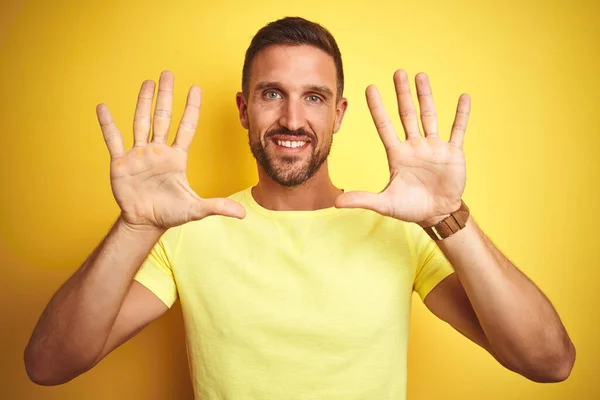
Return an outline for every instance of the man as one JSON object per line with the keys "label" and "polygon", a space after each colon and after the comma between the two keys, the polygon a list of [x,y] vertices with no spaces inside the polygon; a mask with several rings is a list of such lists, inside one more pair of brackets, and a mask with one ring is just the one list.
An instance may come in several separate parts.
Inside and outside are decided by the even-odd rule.
{"label": "man", "polygon": [[33,382],[49,386],[66,382],[89,369],[163,313],[179,298],[184,316],[190,368],[197,399],[404,399],[406,394],[406,355],[412,290],[416,290],[432,312],[486,350],[504,366],[537,382],[558,382],[569,377],[576,351],[551,303],[481,232],[461,198],[465,187],[465,161],[462,147],[470,106],[469,96],[461,95],[449,142],[440,137],[429,81],[425,73],[415,76],[423,130],[421,134],[406,72],[399,69],[394,76],[400,116],[407,140],[399,140],[375,87],[367,88],[367,102],[389,160],[390,182],[381,193],[345,192],[331,183],[327,161],[333,134],[339,130],[348,102],[343,96],[343,72],[340,52],[331,34],[319,25],[300,18],[286,18],[267,25],[254,36],[245,58],[241,91],[236,98],[241,123],[248,132],[251,150],[257,161],[259,184],[223,199],[202,199],[190,187],[185,176],[187,156],[199,116],[200,88],[192,86],[173,145],[166,144],[172,109],[173,75],[166,71],[160,77],[155,113],[151,122],[154,81],[142,83],[134,119],[134,148],[127,152],[105,105],[98,105],[98,117],[111,158],[111,180],[114,196],[122,212],[109,234],[77,271],[57,292],[43,313],[25,352],[26,369]]}

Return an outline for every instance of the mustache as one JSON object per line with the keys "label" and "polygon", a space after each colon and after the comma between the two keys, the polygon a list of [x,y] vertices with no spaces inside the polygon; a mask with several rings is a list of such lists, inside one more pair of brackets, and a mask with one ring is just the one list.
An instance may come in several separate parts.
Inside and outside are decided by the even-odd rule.
{"label": "mustache", "polygon": [[275,129],[266,133],[265,140],[275,135],[284,135],[298,137],[309,137],[314,143],[317,139],[313,135],[306,131],[302,128],[293,131],[283,127],[281,128]]}

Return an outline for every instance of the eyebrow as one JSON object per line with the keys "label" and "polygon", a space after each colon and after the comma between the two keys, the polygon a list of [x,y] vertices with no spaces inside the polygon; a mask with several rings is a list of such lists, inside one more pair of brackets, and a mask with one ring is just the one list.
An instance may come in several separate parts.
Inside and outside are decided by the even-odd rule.
{"label": "eyebrow", "polygon": [[[305,85],[302,87],[305,91],[309,91],[321,93],[329,97],[333,97],[333,91],[329,87],[322,85]],[[255,91],[260,91],[265,89],[274,88],[280,88],[283,86],[280,82],[270,81],[264,81],[258,83],[255,87]]]}

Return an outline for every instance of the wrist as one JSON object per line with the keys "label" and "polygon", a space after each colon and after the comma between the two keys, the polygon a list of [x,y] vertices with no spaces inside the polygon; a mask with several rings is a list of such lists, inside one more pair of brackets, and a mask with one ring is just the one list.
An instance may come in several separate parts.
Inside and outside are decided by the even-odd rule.
{"label": "wrist", "polygon": [[444,214],[444,215],[433,217],[417,223],[421,228],[425,229],[436,225],[450,216],[452,214]]}
{"label": "wrist", "polygon": [[436,241],[440,241],[456,233],[464,228],[470,216],[470,210],[461,199],[460,205],[457,210],[444,216],[439,216],[423,221],[419,224],[432,239]]}
{"label": "wrist", "polygon": [[131,224],[124,219],[122,213],[118,219],[116,223],[117,229],[128,236],[134,236],[138,237],[141,236],[151,238],[155,238],[158,240],[166,231],[166,229],[148,225]]}

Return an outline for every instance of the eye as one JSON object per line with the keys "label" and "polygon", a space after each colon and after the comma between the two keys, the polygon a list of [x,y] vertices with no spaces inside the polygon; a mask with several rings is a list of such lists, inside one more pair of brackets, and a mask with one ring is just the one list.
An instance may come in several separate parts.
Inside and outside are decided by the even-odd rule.
{"label": "eye", "polygon": [[280,98],[280,94],[274,91],[269,91],[265,93],[265,97],[268,99],[275,99]]}
{"label": "eye", "polygon": [[315,95],[311,95],[306,98],[311,102],[317,103],[321,101],[321,98],[319,96]]}

